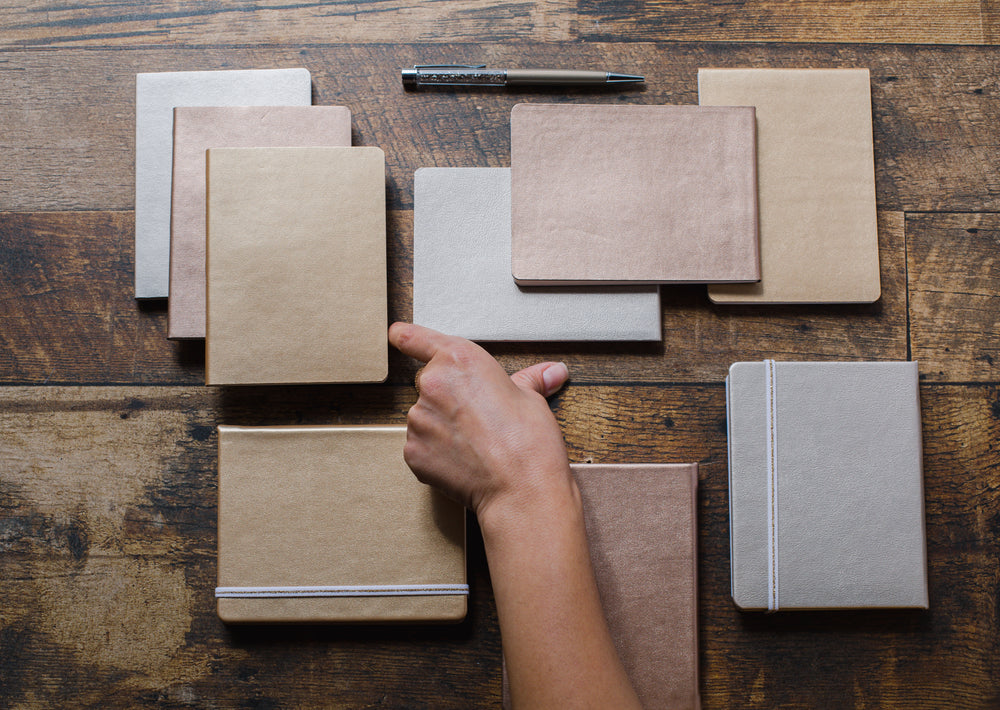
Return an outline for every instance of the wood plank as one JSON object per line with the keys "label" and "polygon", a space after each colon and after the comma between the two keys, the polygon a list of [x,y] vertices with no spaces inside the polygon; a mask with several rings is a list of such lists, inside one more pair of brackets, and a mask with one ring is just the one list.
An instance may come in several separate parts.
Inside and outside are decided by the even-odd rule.
{"label": "wood plank", "polygon": [[403,0],[387,0],[352,2],[271,2],[265,7],[246,1],[205,5],[197,0],[115,0],[75,3],[29,0],[0,8],[0,27],[5,28],[0,47],[115,47],[205,45],[208,38],[213,45],[305,44],[335,42],[428,42],[479,41],[488,36],[491,42],[525,39],[539,41],[571,39],[576,12],[575,0],[542,0],[502,3],[459,0],[414,3]]}
{"label": "wood plank", "polygon": [[604,41],[827,42],[978,44],[993,42],[989,30],[997,9],[978,0],[791,0],[747,0],[737,3],[672,0],[542,0],[511,3],[484,3],[465,0],[413,3],[397,0],[355,3],[281,2],[262,8],[244,2],[210,6],[190,0],[175,2],[160,0],[138,4],[131,0],[70,4],[31,0],[0,9],[0,25],[6,29],[0,47],[117,47],[202,45],[209,36],[214,44],[262,45],[337,42],[477,42],[487,35],[491,41],[554,41],[578,38]]}
{"label": "wood plank", "polygon": [[[78,700],[124,707],[156,700],[233,706],[248,698],[283,705],[392,706],[495,707],[499,696],[499,640],[485,563],[474,525],[470,567],[474,586],[472,619],[456,628],[225,628],[215,619],[210,590],[214,585],[215,423],[399,422],[415,395],[410,387],[258,388],[234,391],[184,387],[3,387],[0,454],[7,464],[0,472],[0,596],[7,600],[0,612],[0,670],[4,700],[15,706],[50,706]],[[1000,593],[1000,418],[998,386],[924,384],[922,390],[931,611],[740,614],[729,600],[724,389],[713,386],[571,386],[553,401],[574,461],[700,461],[699,503],[701,670],[705,707],[871,707],[928,708],[989,707],[999,700],[994,680],[1000,672],[995,643],[1000,627],[994,603]]]}
{"label": "wood plank", "polygon": [[987,44],[993,41],[984,28],[987,17],[994,18],[996,10],[977,0],[956,0],[944,3],[937,0],[747,0],[733,3],[674,0],[580,0],[579,34],[581,38],[605,41],[654,40],[733,42],[824,42],[936,44]]}
{"label": "wood plank", "polygon": [[1000,278],[1000,259],[997,254],[1000,243],[1000,214],[912,214],[906,216],[906,230],[911,350],[913,359],[920,361],[922,375],[928,380],[994,382],[1000,381],[1000,294],[997,289]]}
{"label": "wood plank", "polygon": [[[354,143],[379,146],[386,150],[390,207],[404,210],[412,206],[412,172],[422,166],[509,166],[509,110],[519,101],[573,100],[582,102],[697,103],[696,69],[711,66],[809,67],[852,66],[871,68],[879,208],[898,211],[1000,211],[1000,175],[993,169],[1000,141],[994,128],[1000,121],[997,82],[1000,60],[991,48],[852,45],[682,44],[660,43],[502,43],[474,44],[269,47],[210,47],[194,49],[138,49],[124,53],[104,50],[0,52],[0,153],[0,211],[129,210],[134,202],[134,73],[148,71],[305,66],[313,72],[316,104],[347,104],[354,114]],[[446,63],[479,60],[495,65],[604,66],[645,74],[646,88],[623,92],[563,91],[556,96],[545,91],[403,91],[398,68],[419,62]]]}
{"label": "wood plank", "polygon": [[[184,343],[167,341],[165,304],[138,304],[132,297],[132,213],[70,212],[36,214],[0,213],[0,368],[0,381],[9,384],[195,384],[204,383],[204,348],[201,340]],[[600,344],[495,344],[486,346],[511,372],[543,359],[565,360],[575,382],[721,382],[733,361],[771,357],[790,359],[906,359],[906,332],[903,219],[901,213],[881,213],[880,228],[883,297],[876,304],[864,306],[715,306],[708,301],[704,287],[663,287],[663,343]],[[412,313],[412,211],[393,211],[388,219],[389,320],[409,320]],[[391,349],[389,382],[411,383],[418,364]]]}

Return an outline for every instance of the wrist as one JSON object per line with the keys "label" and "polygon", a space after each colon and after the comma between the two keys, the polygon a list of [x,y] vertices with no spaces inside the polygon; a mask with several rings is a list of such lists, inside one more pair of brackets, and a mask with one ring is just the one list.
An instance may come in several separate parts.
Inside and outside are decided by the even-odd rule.
{"label": "wrist", "polygon": [[509,538],[512,534],[534,536],[554,527],[560,527],[564,524],[582,523],[582,499],[567,462],[555,472],[550,470],[539,476],[522,475],[518,477],[519,484],[483,500],[474,510],[486,543],[501,538]]}

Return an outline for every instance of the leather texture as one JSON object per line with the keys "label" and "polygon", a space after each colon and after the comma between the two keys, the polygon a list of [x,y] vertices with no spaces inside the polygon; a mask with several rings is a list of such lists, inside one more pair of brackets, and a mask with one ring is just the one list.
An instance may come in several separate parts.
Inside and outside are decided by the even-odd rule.
{"label": "leather texture", "polygon": [[[699,708],[697,606],[697,502],[698,464],[576,464],[570,465],[581,493],[590,554],[602,605],[617,651],[644,708],[661,709],[694,710]],[[503,707],[510,708],[505,675]]]}
{"label": "leather texture", "polygon": [[176,106],[217,106],[288,105],[307,106],[311,104],[311,76],[305,68],[286,69],[140,73],[136,75],[135,204],[135,285],[137,298],[166,298],[169,290],[169,268],[173,111]]}
{"label": "leather texture", "polygon": [[[775,366],[777,505],[777,532],[780,609],[928,607],[923,496],[921,428],[917,362],[776,362]],[[732,592],[735,603],[742,609],[766,609],[768,571],[766,417],[765,363],[743,362],[732,365],[727,382],[729,452]]]}
{"label": "leather texture", "polygon": [[512,217],[512,273],[521,285],[568,284],[753,282],[760,278],[758,254],[754,109],[745,107],[553,104],[518,104],[511,114]]}
{"label": "leather texture", "polygon": [[518,287],[510,273],[510,168],[421,168],[414,173],[413,322],[440,331],[478,341],[658,341],[662,335],[659,294],[657,286],[577,288]]}
{"label": "leather texture", "polygon": [[[218,584],[223,587],[422,584],[466,584],[465,509],[415,479],[402,457],[407,428],[400,426],[219,427],[219,454]],[[218,615],[226,622],[327,622],[458,621],[466,616],[466,596],[435,596],[218,599]]]}
{"label": "leather texture", "polygon": [[388,369],[385,181],[384,154],[376,147],[321,147],[317,148],[221,148],[208,150],[208,222],[206,374],[208,384],[249,384],[375,382],[384,381]]}
{"label": "leather texture", "polygon": [[870,80],[868,69],[700,69],[699,94],[701,105],[743,105],[756,107],[757,129],[758,191],[760,223],[761,279],[758,284],[709,286],[709,297],[716,303],[796,303],[875,302],[880,296],[880,288]]}
{"label": "leather texture", "polygon": [[174,109],[172,190],[170,224],[170,295],[168,303],[168,337],[174,339],[205,338],[206,298],[205,260],[206,238],[206,151],[210,148],[233,147],[268,147],[351,146],[351,115],[348,108],[336,106],[277,106],[273,107],[181,107]]}

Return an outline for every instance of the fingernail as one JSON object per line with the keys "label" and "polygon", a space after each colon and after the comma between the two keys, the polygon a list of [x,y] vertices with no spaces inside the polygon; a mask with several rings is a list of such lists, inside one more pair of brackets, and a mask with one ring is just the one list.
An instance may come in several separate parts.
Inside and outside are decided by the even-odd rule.
{"label": "fingernail", "polygon": [[565,363],[559,362],[545,369],[542,375],[543,382],[546,390],[546,394],[550,394],[559,389],[568,377],[568,368]]}

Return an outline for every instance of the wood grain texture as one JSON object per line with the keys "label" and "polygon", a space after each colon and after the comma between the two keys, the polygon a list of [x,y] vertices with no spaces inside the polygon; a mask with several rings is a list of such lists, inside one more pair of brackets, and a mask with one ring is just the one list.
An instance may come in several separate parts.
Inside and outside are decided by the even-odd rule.
{"label": "wood grain texture", "polygon": [[171,1],[112,0],[98,4],[77,4],[28,0],[0,9],[0,25],[6,28],[0,47],[56,47],[182,45],[202,45],[210,37],[213,44],[290,44],[336,42],[429,42],[594,39],[622,41],[652,40],[738,42],[748,41],[979,44],[991,42],[997,9],[979,0],[746,0],[722,4],[708,0],[543,0],[516,2],[477,2],[473,0],[442,0],[415,3],[402,0],[385,0],[353,3],[315,2],[273,2],[264,7],[248,0],[208,4],[187,0]]}
{"label": "wood grain texture", "polygon": [[674,0],[581,0],[579,4],[579,35],[584,38],[603,40],[633,40],[666,39],[688,41],[739,42],[749,41],[782,42],[922,43],[927,44],[985,44],[993,41],[987,27],[995,18],[996,9],[978,0],[924,0],[915,2],[911,0],[748,0],[723,3]]}
{"label": "wood grain texture", "polygon": [[[66,212],[60,213],[0,213],[0,299],[6,306],[0,313],[0,381],[9,384],[195,384],[204,383],[204,342],[167,341],[165,304],[141,304],[132,299],[132,213]],[[544,359],[565,360],[575,382],[721,382],[733,361],[749,359],[906,359],[906,329],[903,219],[901,213],[881,213],[879,222],[883,296],[876,304],[860,306],[720,306],[709,303],[704,286],[662,287],[664,342],[581,344],[494,344],[486,346],[510,372]],[[389,321],[410,319],[412,312],[412,210],[388,213]],[[411,382],[418,364],[390,350],[390,381],[399,384]]]}
{"label": "wood grain texture", "polygon": [[921,371],[926,379],[952,381],[996,382],[1000,379],[1000,278],[1000,214],[913,214],[906,217],[906,229],[911,350],[913,359],[920,361]]}
{"label": "wood grain texture", "polygon": [[[428,166],[500,167],[509,165],[509,112],[520,101],[569,101],[696,104],[698,67],[867,67],[871,68],[877,192],[880,209],[896,211],[1000,211],[1000,173],[991,169],[1000,143],[995,127],[1000,121],[1000,60],[992,48],[825,45],[618,43],[495,43],[488,44],[408,44],[174,49],[23,51],[0,53],[0,154],[0,211],[131,210],[134,203],[134,78],[135,72],[305,66],[313,73],[314,103],[348,105],[354,117],[354,144],[380,146],[386,151],[389,206],[400,210],[412,207],[412,175],[417,168]],[[542,90],[436,91],[404,92],[398,69],[416,63],[451,63],[457,61],[481,61],[500,66],[605,66],[646,75],[646,88],[619,92],[573,90],[558,98]]]}
{"label": "wood grain texture", "polygon": [[483,2],[476,0],[438,0],[419,2],[404,0],[367,0],[348,2],[278,0],[264,6],[252,0],[238,0],[222,3],[206,3],[195,0],[109,0],[99,3],[77,3],[28,0],[0,8],[0,26],[6,28],[0,47],[113,47],[201,45],[294,45],[337,42],[422,42],[535,40],[539,41],[565,40],[575,36],[576,0],[526,0],[514,2]]}
{"label": "wood grain texture", "polygon": [[[496,707],[499,699],[499,637],[481,543],[472,525],[470,569],[473,590],[471,619],[455,627],[226,628],[216,620],[211,590],[215,583],[215,424],[220,423],[400,422],[415,395],[411,387],[367,386],[318,388],[60,387],[3,387],[0,456],[0,593],[6,601],[0,613],[0,698],[11,706],[35,707],[73,704],[132,707],[137,705],[387,707]],[[1000,701],[994,682],[1000,668],[994,645],[1000,626],[995,601],[1000,590],[1000,390],[996,385],[925,385],[922,389],[931,611],[741,614],[729,600],[724,390],[720,383],[706,386],[570,386],[553,400],[573,461],[699,461],[701,482],[699,498],[701,684],[705,707],[815,707],[988,708]]]}

